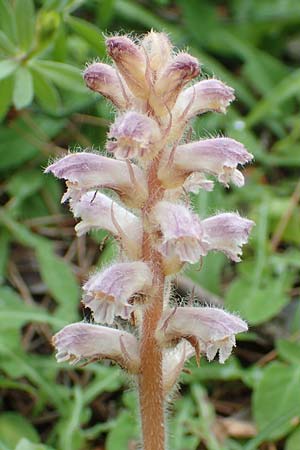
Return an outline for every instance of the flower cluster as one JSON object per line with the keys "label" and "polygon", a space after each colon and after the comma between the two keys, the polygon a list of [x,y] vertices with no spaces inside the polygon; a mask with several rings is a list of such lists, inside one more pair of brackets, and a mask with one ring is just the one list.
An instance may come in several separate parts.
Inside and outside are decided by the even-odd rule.
{"label": "flower cluster", "polygon": [[[85,151],[69,154],[51,164],[46,170],[66,181],[67,190],[61,201],[68,201],[74,216],[81,219],[74,229],[79,237],[92,229],[106,229],[119,241],[120,253],[112,265],[92,274],[83,287],[83,305],[90,309],[95,323],[78,323],[67,326],[53,337],[58,361],[87,362],[108,357],[133,374],[142,374],[141,342],[144,328],[162,355],[163,388],[166,393],[172,388],[186,360],[195,354],[198,360],[201,352],[211,361],[218,353],[221,364],[227,359],[235,343],[235,334],[248,330],[246,322],[218,308],[194,306],[178,307],[171,306],[164,286],[188,263],[195,263],[212,251],[222,251],[233,261],[240,261],[243,246],[247,241],[253,222],[235,213],[224,213],[201,219],[187,204],[186,191],[213,190],[214,179],[227,187],[231,183],[239,187],[243,186],[244,178],[238,167],[251,161],[252,157],[240,142],[224,137],[185,142],[185,127],[197,115],[210,111],[224,113],[234,97],[233,89],[216,79],[198,80],[201,71],[198,61],[187,53],[175,53],[166,34],[151,32],[137,42],[125,36],[117,36],[106,39],[107,51],[114,65],[97,62],[88,66],[83,75],[87,86],[108,99],[116,109],[116,119],[109,129],[105,155],[94,151]],[[145,316],[155,308],[158,303],[156,318],[145,327]],[[119,318],[128,321],[125,331]]]}

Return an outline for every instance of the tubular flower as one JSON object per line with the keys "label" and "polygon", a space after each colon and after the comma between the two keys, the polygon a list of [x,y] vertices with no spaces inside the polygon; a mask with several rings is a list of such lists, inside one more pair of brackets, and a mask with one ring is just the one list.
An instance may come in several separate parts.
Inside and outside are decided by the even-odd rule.
{"label": "tubular flower", "polygon": [[184,367],[185,362],[193,356],[195,352],[194,348],[186,341],[181,341],[174,348],[170,347],[164,349],[163,360],[163,384],[165,393],[170,392],[174,385],[181,372]]}
{"label": "tubular flower", "polygon": [[168,37],[165,33],[159,33],[151,31],[146,35],[142,41],[141,45],[144,50],[150,66],[153,76],[153,78],[155,81],[163,69],[169,62],[171,58],[172,48],[171,42]]}
{"label": "tubular flower", "polygon": [[150,103],[156,113],[165,114],[172,109],[178,96],[186,84],[194,78],[198,76],[200,72],[199,64],[197,59],[186,53],[178,53],[170,62],[158,78],[153,88],[154,93],[150,98]]}
{"label": "tubular flower", "polygon": [[233,213],[223,213],[207,218],[201,222],[207,244],[209,250],[215,250],[223,252],[231,259],[236,262],[239,262],[242,251],[241,246],[248,242],[249,235],[251,230],[254,225],[253,221],[241,217],[237,214]]}
{"label": "tubular flower", "polygon": [[101,359],[111,359],[119,364],[131,373],[137,373],[139,369],[139,352],[137,339],[130,333],[102,326],[85,323],[75,323],[65,327],[53,337],[53,344],[57,352],[56,357],[58,362],[69,361],[72,365],[81,362],[91,362]]}
{"label": "tubular flower", "polygon": [[176,256],[182,262],[187,262],[194,263],[198,261],[202,255],[207,254],[207,244],[204,238],[203,231],[198,217],[183,205],[173,203],[165,201],[161,201],[154,207],[153,214],[153,220],[157,225],[162,235],[162,241],[159,245],[159,251],[165,256],[170,258]]}
{"label": "tubular flower", "polygon": [[[58,178],[67,180],[68,189],[61,201],[65,201],[71,197],[77,199],[85,192],[89,190],[103,187],[112,189],[118,193],[124,202],[130,206],[136,207],[141,206],[147,197],[147,186],[145,177],[140,168],[133,164],[120,161],[94,153],[82,152],[72,153],[58,160],[45,169],[46,173],[52,172]],[[133,193],[133,186],[136,188]]]}
{"label": "tubular flower", "polygon": [[139,218],[102,193],[95,191],[91,191],[82,195],[81,200],[74,200],[70,203],[74,216],[83,219],[75,227],[77,235],[80,236],[88,232],[93,229],[105,229],[120,239],[125,249],[131,257],[135,257],[139,254],[142,235],[142,231],[141,222]]}
{"label": "tubular flower", "polygon": [[164,184],[168,187],[175,187],[182,184],[189,175],[195,172],[200,172],[216,176],[220,182],[227,186],[230,181],[239,187],[244,186],[244,178],[241,172],[237,168],[238,164],[244,164],[251,161],[253,157],[245,148],[242,144],[232,139],[226,138],[216,138],[212,139],[207,139],[181,145],[176,148],[172,156],[172,164],[165,164],[160,171],[159,175]]}
{"label": "tubular flower", "polygon": [[107,144],[107,150],[113,153],[117,159],[138,158],[146,158],[153,159],[156,155],[156,150],[160,149],[154,146],[159,142],[160,132],[159,127],[155,121],[146,115],[134,111],[130,111],[119,117],[111,127],[108,136],[111,140]]}
{"label": "tubular flower", "polygon": [[134,294],[141,293],[146,293],[152,282],[152,274],[147,264],[139,261],[124,263],[118,263],[101,272],[95,274],[87,281],[83,287],[84,295],[83,300],[83,304],[91,309],[93,313],[95,322],[112,324],[115,315],[120,316],[124,319],[128,319],[130,314],[134,310],[133,299]]}
{"label": "tubular flower", "polygon": [[146,77],[146,59],[144,51],[130,39],[124,36],[117,36],[106,39],[106,44],[108,53],[114,61],[119,71],[125,80],[132,93],[138,98],[146,99],[149,91],[149,82]]}
{"label": "tubular flower", "polygon": [[203,80],[190,87],[181,93],[175,106],[175,112],[176,117],[181,115],[183,119],[188,120],[199,114],[204,113],[208,111],[212,111],[221,113],[225,113],[228,106],[234,99],[234,90],[218,80],[214,79],[210,79],[208,80]]}
{"label": "tubular flower", "polygon": [[219,363],[224,363],[226,359],[230,356],[232,349],[235,345],[235,335],[239,333],[247,331],[248,328],[246,322],[234,315],[217,308],[205,307],[179,307],[173,310],[166,310],[157,329],[156,334],[157,340],[163,345],[175,345],[182,338],[188,340],[198,353],[201,352],[207,355],[208,360],[212,360],[219,351]]}
{"label": "tubular flower", "polygon": [[122,80],[120,76],[116,70],[109,65],[102,63],[93,63],[88,66],[84,72],[83,76],[86,84],[88,88],[99,93],[108,99],[118,108],[123,109],[127,108],[130,104],[131,100],[131,94],[128,90],[126,84]]}

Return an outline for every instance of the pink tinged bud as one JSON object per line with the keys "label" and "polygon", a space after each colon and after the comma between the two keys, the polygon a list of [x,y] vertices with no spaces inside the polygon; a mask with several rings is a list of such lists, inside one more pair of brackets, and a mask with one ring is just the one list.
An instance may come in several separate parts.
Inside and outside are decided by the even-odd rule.
{"label": "pink tinged bud", "polygon": [[165,33],[161,33],[150,31],[144,38],[141,44],[145,50],[147,54],[149,61],[150,68],[153,73],[155,80],[163,68],[167,65],[171,57],[172,45],[168,37]]}
{"label": "pink tinged bud", "polygon": [[161,253],[167,258],[171,258],[175,256],[182,262],[187,262],[194,263],[198,261],[202,255],[207,254],[206,243],[203,237],[203,231],[198,217],[183,205],[173,203],[165,201],[161,201],[153,208],[153,216],[154,222],[159,228],[162,235],[162,241],[158,248]]}
{"label": "pink tinged bud", "polygon": [[[112,140],[107,143],[107,150],[114,153],[115,156],[120,159],[137,158],[153,159],[156,155],[155,143],[156,145],[158,143],[160,135],[159,127],[155,121],[146,115],[138,113],[134,111],[130,111],[119,117],[111,127],[108,136]],[[157,145],[156,146],[159,151],[159,146]]]}
{"label": "pink tinged bud", "polygon": [[75,229],[78,236],[82,235],[93,229],[104,229],[112,233],[115,237],[119,238],[123,246],[130,257],[135,258],[139,255],[142,238],[142,227],[140,219],[107,196],[97,191],[91,191],[82,195],[81,200],[73,200],[70,202],[71,208],[75,217],[81,217],[82,221],[76,225]]}
{"label": "pink tinged bud", "polygon": [[250,232],[254,225],[253,221],[241,217],[237,214],[233,213],[224,213],[205,219],[201,223],[209,250],[215,250],[224,252],[229,258],[236,262],[241,260],[239,256],[242,254],[242,245],[247,243]]}
{"label": "pink tinged bud", "polygon": [[134,300],[133,296],[136,294],[144,294],[150,287],[152,283],[152,274],[147,264],[139,261],[123,263],[115,264],[107,269],[92,276],[83,287],[84,292],[83,304],[92,310],[95,321],[99,323],[113,323],[115,315],[127,319],[134,308]]}
{"label": "pink tinged bud", "polygon": [[244,164],[252,160],[253,156],[249,153],[241,143],[229,138],[215,138],[213,139],[205,139],[187,144],[179,145],[176,149],[173,155],[172,163],[160,170],[160,178],[164,179],[166,185],[183,182],[187,176],[194,172],[200,172],[210,174],[216,176],[220,182],[227,186],[230,181],[239,187],[243,186],[244,182],[244,178],[241,172],[236,168],[240,164]]}
{"label": "pink tinged bud", "polygon": [[220,363],[224,363],[226,359],[230,356],[232,349],[235,345],[235,335],[241,332],[245,332],[248,328],[246,323],[236,316],[217,308],[203,307],[179,307],[173,310],[168,310],[164,313],[156,333],[156,337],[161,345],[173,345],[181,339],[187,339],[195,349],[197,357],[201,352],[207,355],[208,360],[212,360],[219,351],[219,359]]}
{"label": "pink tinged bud", "polygon": [[181,116],[187,121],[197,115],[210,111],[225,113],[228,106],[234,99],[234,90],[218,80],[214,79],[210,79],[208,80],[203,80],[190,87],[181,93],[175,106],[175,114]]}
{"label": "pink tinged bud", "polygon": [[124,36],[117,36],[106,39],[106,44],[108,53],[114,61],[119,71],[125,80],[128,86],[134,95],[139,98],[146,99],[148,95],[149,88],[149,84],[146,78],[146,61],[145,52],[130,39]]}
{"label": "pink tinged bud", "polygon": [[109,65],[102,63],[93,63],[86,68],[83,75],[87,87],[94,91],[95,91],[107,98],[117,107],[124,110],[128,106],[131,95],[126,86],[122,81],[120,77],[115,69]]}
{"label": "pink tinged bud", "polygon": [[75,323],[65,327],[53,337],[53,344],[57,350],[56,358],[58,362],[69,361],[72,365],[80,362],[87,363],[102,359],[110,359],[119,364],[131,373],[138,373],[140,364],[139,357],[139,349],[137,340],[133,335],[127,332],[102,326],[85,323]]}
{"label": "pink tinged bud", "polygon": [[200,71],[198,60],[187,53],[180,53],[173,58],[161,74],[154,85],[153,94],[150,98],[150,104],[156,113],[166,113],[172,109],[180,92],[187,83],[199,75]]}
{"label": "pink tinged bud", "polygon": [[189,359],[195,354],[195,350],[189,343],[185,341],[181,341],[176,347],[172,348],[172,347],[164,349],[163,358],[163,384],[165,396],[173,388],[177,380],[180,375],[185,363]]}
{"label": "pink tinged bud", "polygon": [[79,198],[81,194],[88,190],[102,187],[112,189],[118,193],[124,202],[130,206],[137,207],[141,206],[147,197],[147,184],[143,173],[140,168],[132,164],[105,157],[99,154],[84,152],[79,152],[70,154],[60,159],[49,166],[45,171],[46,173],[51,172],[57,177],[67,180],[68,190],[64,196],[63,201],[75,196],[75,200]]}

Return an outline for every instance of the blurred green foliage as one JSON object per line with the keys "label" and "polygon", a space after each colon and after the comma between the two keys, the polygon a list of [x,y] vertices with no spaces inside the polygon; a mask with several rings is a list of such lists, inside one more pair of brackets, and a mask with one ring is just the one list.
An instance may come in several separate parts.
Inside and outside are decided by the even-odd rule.
{"label": "blurred green foliage", "polygon": [[[247,182],[245,188],[226,191],[217,185],[213,193],[202,192],[193,198],[194,208],[202,218],[217,210],[238,210],[255,220],[256,227],[241,264],[233,267],[220,255],[210,255],[201,267],[189,267],[185,273],[195,284],[222,298],[226,307],[241,314],[253,328],[239,343],[237,354],[224,365],[202,361],[200,369],[191,363],[190,372],[182,375],[183,389],[170,416],[170,449],[175,450],[223,450],[248,450],[265,449],[264,443],[275,442],[278,449],[300,450],[300,301],[299,297],[300,239],[299,177],[300,159],[300,0],[147,0],[141,1],[119,0],[0,0],[0,175],[1,179],[0,240],[0,400],[3,411],[0,415],[0,450],[69,450],[100,449],[103,441],[107,450],[126,449],[138,436],[135,393],[128,389],[131,381],[116,367],[96,364],[74,371],[68,365],[57,365],[49,345],[50,336],[61,327],[82,317],[78,307],[81,283],[90,268],[84,261],[100,265],[112,258],[115,252],[113,241],[103,233],[92,234],[90,249],[86,254],[72,233],[73,222],[66,210],[58,205],[63,185],[51,177],[43,176],[42,171],[50,158],[76,146],[101,148],[113,112],[106,102],[89,92],[82,81],[81,72],[86,62],[105,57],[103,36],[116,31],[142,33],[152,28],[167,31],[178,48],[188,48],[201,62],[204,76],[216,76],[235,88],[237,100],[226,115],[206,114],[195,122],[195,136],[203,137],[221,132],[242,142],[255,156],[255,163],[245,170]],[[223,425],[228,418],[255,424],[256,433],[236,435]],[[96,410],[99,399],[101,404],[110,404],[105,412]],[[102,251],[94,259],[90,255],[99,243]],[[224,407],[233,399],[238,407]]]}

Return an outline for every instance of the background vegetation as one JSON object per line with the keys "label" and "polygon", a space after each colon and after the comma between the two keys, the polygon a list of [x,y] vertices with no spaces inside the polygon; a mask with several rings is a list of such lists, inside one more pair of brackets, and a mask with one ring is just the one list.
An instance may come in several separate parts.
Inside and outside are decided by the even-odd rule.
{"label": "background vegetation", "polygon": [[76,370],[56,363],[50,343],[51,335],[65,324],[81,319],[84,313],[79,307],[80,285],[92,266],[103,264],[113,257],[115,250],[112,239],[102,233],[79,239],[74,236],[73,220],[67,209],[59,203],[63,188],[60,182],[41,173],[49,160],[69,148],[101,147],[113,112],[106,102],[86,89],[80,75],[86,61],[104,57],[103,34],[119,31],[141,33],[153,28],[167,31],[180,49],[187,47],[202,62],[204,75],[214,75],[235,88],[238,99],[226,115],[206,114],[195,122],[195,136],[200,137],[222,133],[242,141],[255,156],[254,164],[246,168],[246,188],[225,190],[218,185],[212,194],[202,193],[193,197],[194,207],[202,217],[218,210],[239,210],[257,222],[242,264],[232,265],[220,255],[215,254],[205,259],[204,267],[190,267],[178,283],[183,296],[193,289],[202,301],[223,304],[231,310],[239,312],[251,324],[250,332],[241,338],[234,354],[224,366],[202,360],[199,370],[193,362],[182,378],[182,386],[170,415],[171,441],[170,450],[300,450],[300,285],[299,281],[300,253],[299,169],[300,165],[300,4],[298,0],[85,0],[44,0],[0,0],[0,197],[0,408],[0,450],[109,450],[134,449],[138,430],[135,417],[136,400],[130,382],[118,368],[105,364],[95,364]]}

